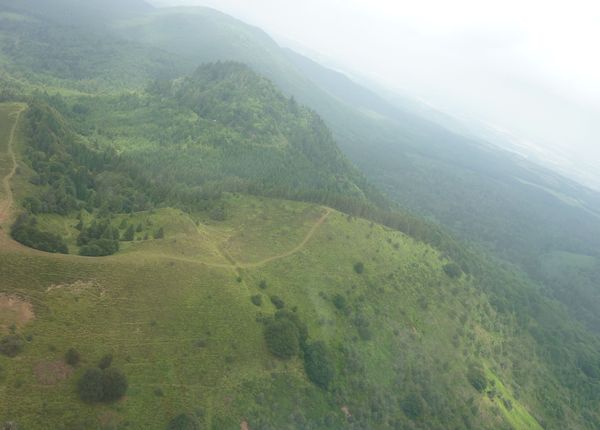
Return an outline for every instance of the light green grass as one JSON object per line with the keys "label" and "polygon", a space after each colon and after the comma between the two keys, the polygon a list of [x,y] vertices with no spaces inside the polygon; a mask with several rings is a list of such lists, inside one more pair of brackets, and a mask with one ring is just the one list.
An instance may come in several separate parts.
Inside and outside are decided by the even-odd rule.
{"label": "light green grass", "polygon": [[[543,428],[531,414],[527,410],[510,392],[500,380],[490,369],[486,369],[486,375],[489,380],[493,382],[493,386],[495,390],[500,396],[494,400],[508,421],[515,429],[532,430],[543,430]],[[507,407],[502,399],[506,400],[510,402],[511,407]]]}
{"label": "light green grass", "polygon": [[[369,359],[368,374],[376,383],[391,386],[394,375],[392,363],[400,344],[389,332],[397,329],[399,340],[434,331],[440,317],[429,319],[415,309],[420,289],[434,288],[447,295],[440,257],[432,250],[397,233],[335,213],[331,215],[301,252],[258,268],[241,270],[242,283],[231,268],[214,268],[200,262],[205,255],[181,256],[177,244],[184,235],[210,249],[219,245],[219,240],[234,234],[239,254],[249,259],[267,255],[263,223],[250,221],[265,219],[283,232],[288,225],[296,225],[299,231],[281,238],[278,248],[293,247],[307,230],[308,221],[323,210],[311,205],[237,197],[227,201],[232,210],[248,217],[234,217],[224,223],[197,228],[189,217],[173,209],[160,210],[153,214],[135,214],[127,220],[166,222],[167,238],[132,244],[119,255],[101,259],[28,253],[0,254],[0,275],[3,292],[20,295],[34,303],[36,318],[22,333],[33,336],[24,353],[16,359],[0,358],[6,377],[2,386],[0,418],[18,417],[24,428],[40,428],[46,422],[59,429],[63,423],[97,419],[110,411],[122,421],[135,422],[135,428],[163,428],[167,419],[181,411],[206,409],[205,422],[210,424],[215,416],[242,419],[241,409],[228,410],[228,398],[237,399],[241,384],[260,384],[278,374],[290,376],[297,387],[307,386],[300,361],[280,362],[267,353],[262,336],[262,325],[254,320],[258,309],[249,301],[252,294],[263,294],[265,298],[261,311],[269,314],[275,310],[267,298],[274,294],[281,296],[290,308],[295,307],[309,325],[311,337],[335,343],[337,338],[352,341],[357,335],[345,316],[340,316],[327,298],[337,292],[347,295],[351,303],[367,300],[363,310],[373,322],[374,341],[358,343],[357,351]],[[85,406],[76,399],[75,382],[84,367],[94,364],[106,352],[113,352],[117,365],[127,373],[131,385],[125,400],[113,406]],[[40,362],[61,360],[67,348],[77,347],[85,361],[70,379],[44,387],[35,378],[34,369]],[[357,260],[365,260],[365,274],[357,276],[351,267]],[[265,291],[257,287],[263,278],[269,284]],[[46,410],[44,419],[31,411]],[[164,397],[154,395],[155,388],[163,390]],[[390,278],[384,286],[381,279]]]}

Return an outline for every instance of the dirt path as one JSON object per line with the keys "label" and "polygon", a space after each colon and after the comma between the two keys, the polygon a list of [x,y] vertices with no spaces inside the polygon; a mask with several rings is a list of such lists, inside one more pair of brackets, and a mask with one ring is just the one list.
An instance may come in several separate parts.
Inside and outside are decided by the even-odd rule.
{"label": "dirt path", "polygon": [[[201,261],[196,259],[164,256],[171,259],[202,264],[211,267],[234,270],[239,273],[239,270],[244,269],[258,268],[277,260],[286,258],[302,250],[333,211],[332,209],[326,208],[324,213],[314,224],[304,238],[297,246],[290,250],[264,259],[257,262],[249,263],[243,263],[237,262],[225,249],[219,249],[219,253],[228,263],[214,263]],[[22,106],[19,110],[14,113],[16,117],[9,136],[9,140],[7,148],[7,152],[12,160],[13,165],[11,171],[3,178],[2,183],[5,190],[5,198],[0,201],[0,226],[4,223],[9,220],[11,208],[13,204],[14,198],[11,187],[11,181],[16,173],[18,165],[13,148],[13,142],[20,119],[22,113],[26,110],[27,106]],[[0,243],[8,241],[6,245],[11,244],[16,244],[7,235],[0,234]],[[25,248],[32,252],[39,252],[28,248]]]}
{"label": "dirt path", "polygon": [[219,248],[218,250],[222,257],[230,263],[214,263],[190,258],[172,257],[173,259],[183,261],[197,263],[211,267],[231,269],[238,271],[241,269],[248,269],[261,267],[267,264],[277,260],[286,258],[302,250],[334,210],[326,208],[324,213],[315,223],[301,242],[294,248],[283,253],[277,254],[254,263],[238,263],[226,250]]}
{"label": "dirt path", "polygon": [[0,201],[0,225],[9,219],[11,207],[13,203],[13,195],[10,183],[16,172],[18,166],[13,148],[13,141],[19,122],[21,114],[27,108],[24,106],[16,112],[16,117],[12,128],[10,134],[8,143],[7,152],[10,156],[12,160],[13,166],[10,172],[3,178],[3,186],[5,190],[5,197],[3,201]]}
{"label": "dirt path", "polygon": [[[294,248],[286,252],[269,257],[257,262],[253,263],[239,263],[235,262],[235,266],[242,269],[249,268],[255,268],[263,266],[271,262],[288,257],[302,250],[312,238],[316,232],[322,225],[326,220],[332,212],[332,209],[326,208],[325,212],[319,219],[311,228],[301,243]],[[230,257],[232,261],[234,259]]]}

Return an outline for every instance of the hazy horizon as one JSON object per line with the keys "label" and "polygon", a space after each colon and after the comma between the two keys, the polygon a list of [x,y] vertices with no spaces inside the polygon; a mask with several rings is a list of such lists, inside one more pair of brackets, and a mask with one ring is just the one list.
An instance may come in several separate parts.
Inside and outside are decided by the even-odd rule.
{"label": "hazy horizon", "polygon": [[260,0],[251,3],[234,0],[152,0],[153,4],[161,6],[192,5],[212,7],[265,30],[282,44],[301,51],[351,74],[358,74],[398,93],[421,100],[446,113],[502,132],[517,148],[600,190],[600,145],[595,145],[600,129],[600,60],[594,53],[595,43],[600,38],[600,7],[591,2],[580,0],[561,6],[538,1],[490,3],[462,0],[450,4],[434,0],[417,3],[401,3],[329,0],[322,2],[311,0],[300,3]]}

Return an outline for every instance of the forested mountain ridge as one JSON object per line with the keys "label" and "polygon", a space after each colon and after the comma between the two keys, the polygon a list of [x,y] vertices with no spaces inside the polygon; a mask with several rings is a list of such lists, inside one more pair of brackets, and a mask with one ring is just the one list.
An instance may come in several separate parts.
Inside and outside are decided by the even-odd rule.
{"label": "forested mountain ridge", "polygon": [[[341,100],[327,85],[293,67],[265,34],[214,11],[182,9],[174,11],[137,10],[136,2],[114,3],[87,31],[84,20],[69,27],[38,14],[49,32],[37,33],[36,26],[21,26],[30,17],[2,9],[1,41],[0,172],[14,190],[11,222],[0,229],[0,304],[11,308],[0,316],[0,423],[12,420],[28,428],[231,428],[398,429],[599,428],[600,340],[565,312],[564,307],[519,269],[455,239],[439,227],[393,207],[346,159],[335,140],[365,166],[383,166],[382,178],[371,173],[404,206],[420,210],[411,199],[446,206],[451,195],[460,219],[464,197],[453,193],[449,165],[479,178],[483,171],[499,182],[515,171],[511,161],[477,149],[476,141],[464,145],[437,128],[420,140],[422,120],[399,131],[400,118],[372,122],[359,114],[361,97],[371,97],[370,110],[382,108],[372,94]],[[572,253],[566,257],[582,285],[593,285],[594,259]],[[553,253],[546,263],[560,287],[574,272],[560,270],[566,256]],[[62,6],[85,18],[98,2],[65,2]],[[432,159],[448,166],[424,186],[413,186],[439,167]],[[394,141],[407,144],[383,154],[372,152]],[[586,323],[593,322],[595,305],[587,299]],[[15,239],[44,253],[17,246],[7,236],[9,231]],[[535,179],[523,169],[515,176],[533,184]],[[60,50],[63,38],[71,39],[70,49]],[[478,198],[471,179],[465,189]],[[486,173],[486,166],[500,159],[504,161]]]}

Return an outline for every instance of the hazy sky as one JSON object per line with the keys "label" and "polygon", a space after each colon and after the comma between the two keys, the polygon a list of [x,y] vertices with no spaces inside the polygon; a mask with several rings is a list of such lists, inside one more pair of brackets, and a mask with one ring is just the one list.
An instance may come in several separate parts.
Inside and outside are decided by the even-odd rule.
{"label": "hazy sky", "polygon": [[600,1],[586,0],[553,1],[549,0],[421,0],[417,1],[351,0],[154,0],[155,4],[188,4],[212,6],[262,28],[285,44],[289,39],[323,56],[339,67],[373,79],[390,88],[423,100],[440,109],[454,115],[476,119],[508,131],[530,145],[543,148],[547,155],[589,175],[596,175],[600,187]]}

